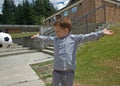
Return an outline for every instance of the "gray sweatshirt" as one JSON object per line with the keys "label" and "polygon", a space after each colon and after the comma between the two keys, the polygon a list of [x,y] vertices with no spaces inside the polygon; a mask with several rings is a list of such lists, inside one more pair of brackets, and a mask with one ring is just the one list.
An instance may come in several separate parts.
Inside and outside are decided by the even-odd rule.
{"label": "gray sweatshirt", "polygon": [[99,32],[94,32],[87,34],[81,34],[77,35],[69,34],[65,37],[61,38],[54,37],[40,36],[36,37],[39,38],[39,39],[49,43],[52,42],[54,45],[54,62],[53,69],[56,70],[64,71],[69,70],[75,70],[76,66],[76,52],[77,46],[80,42],[81,43],[89,41],[96,40],[101,37],[103,36],[103,32],[101,31],[97,31]]}

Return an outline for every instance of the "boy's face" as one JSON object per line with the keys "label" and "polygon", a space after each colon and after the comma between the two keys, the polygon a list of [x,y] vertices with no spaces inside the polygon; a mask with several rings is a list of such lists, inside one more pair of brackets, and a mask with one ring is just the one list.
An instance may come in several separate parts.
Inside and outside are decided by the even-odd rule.
{"label": "boy's face", "polygon": [[62,38],[66,36],[69,32],[67,28],[64,29],[59,26],[54,26],[54,30],[56,35],[58,38]]}

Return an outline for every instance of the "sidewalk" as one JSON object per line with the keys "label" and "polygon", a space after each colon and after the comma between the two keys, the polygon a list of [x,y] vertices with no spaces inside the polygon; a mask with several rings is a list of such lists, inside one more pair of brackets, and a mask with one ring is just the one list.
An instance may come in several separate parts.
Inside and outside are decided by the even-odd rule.
{"label": "sidewalk", "polygon": [[0,58],[0,86],[45,86],[45,83],[41,80],[39,78],[34,71],[29,65],[32,64],[45,61],[47,60],[51,60],[53,59],[52,56],[39,52],[35,52],[35,53],[22,54],[20,55],[12,56],[4,57]]}

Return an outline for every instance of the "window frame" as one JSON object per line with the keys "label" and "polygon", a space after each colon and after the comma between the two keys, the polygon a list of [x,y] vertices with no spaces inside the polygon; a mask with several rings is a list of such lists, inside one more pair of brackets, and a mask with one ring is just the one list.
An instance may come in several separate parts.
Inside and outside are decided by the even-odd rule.
{"label": "window frame", "polygon": [[77,6],[75,6],[71,8],[71,12],[73,13],[77,12],[78,8],[77,10]]}
{"label": "window frame", "polygon": [[67,10],[63,12],[63,16],[68,16],[69,12],[68,14],[68,10]]}

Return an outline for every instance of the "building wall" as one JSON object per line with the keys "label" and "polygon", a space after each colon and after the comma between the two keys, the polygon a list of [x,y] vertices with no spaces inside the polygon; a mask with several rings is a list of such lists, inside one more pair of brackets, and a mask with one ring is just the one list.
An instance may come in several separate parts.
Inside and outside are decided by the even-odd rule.
{"label": "building wall", "polygon": [[[107,22],[111,22],[120,23],[120,6],[117,6],[113,3],[108,2],[103,0],[83,0],[82,2],[76,5],[77,9],[77,12],[73,13],[71,11],[72,8],[71,8],[65,11],[68,11],[68,15],[67,15],[70,19],[71,17],[72,22],[76,24],[76,25],[80,25],[85,23],[87,19],[87,23],[91,24],[92,23],[96,23]],[[105,4],[105,7],[100,8],[100,9],[93,13],[89,14],[89,16],[85,18],[81,18],[91,11],[101,6],[101,5]],[[45,20],[45,25],[50,26],[52,26],[57,19],[58,19],[57,17],[55,21],[52,17],[51,19],[50,19],[46,21]],[[60,17],[59,18],[64,17],[64,12],[63,12],[58,15],[59,16],[60,14]],[[111,0],[107,0],[109,1]]]}
{"label": "building wall", "polygon": [[118,6],[115,4],[110,3],[106,2],[104,2],[106,5],[106,22],[113,23],[120,23],[120,5]]}
{"label": "building wall", "polygon": [[11,33],[15,33],[28,32],[39,32],[39,31],[42,26],[38,25],[0,25],[0,31],[2,32]]}
{"label": "building wall", "polygon": [[[120,23],[120,5],[118,6],[116,6],[116,4],[105,1],[101,0],[95,0],[95,6],[96,8],[102,5],[103,4],[105,4],[105,8],[100,10],[101,11],[96,12],[96,22],[99,22],[104,20],[105,19],[106,22],[109,23]],[[104,18],[105,16],[107,18]],[[104,14],[105,14],[105,15],[104,16]]]}
{"label": "building wall", "polygon": [[22,32],[21,29],[7,29],[7,33],[21,33]]}
{"label": "building wall", "polygon": [[[83,0],[83,2],[79,4],[76,5],[77,9],[77,12],[73,13],[71,11],[72,8],[71,8],[65,11],[68,11],[68,15],[67,16],[71,18],[72,22],[73,21],[77,19],[82,16],[83,16],[87,13],[95,8],[95,5],[94,0],[89,1],[91,0]],[[52,26],[54,23],[55,22],[53,18],[50,19],[46,21],[45,20],[45,25],[50,26]],[[61,13],[57,16],[61,15],[59,16],[64,17],[63,13],[64,15],[64,12]],[[94,17],[90,17],[93,18],[94,21]],[[58,19],[57,17],[56,19]],[[80,21],[79,20],[79,22],[80,22]]]}
{"label": "building wall", "polygon": [[[103,0],[94,0],[95,1],[95,8],[101,7],[98,11],[96,11],[95,16],[97,18],[95,19],[96,22],[95,23],[101,23],[106,21],[105,8],[104,6],[105,6]],[[101,6],[102,6],[102,7]]]}
{"label": "building wall", "polygon": [[[70,17],[72,21],[75,21],[76,19],[80,18],[91,11],[92,10],[93,10],[95,6],[94,1],[94,0],[89,1],[91,0],[84,0],[83,2],[77,5],[77,7],[78,9],[76,13],[73,13],[68,16]],[[94,22],[95,18],[93,14],[88,20],[88,22]],[[85,20],[83,17],[83,19],[76,22],[74,22],[78,25],[86,21]],[[73,17],[74,17],[74,18],[73,19]]]}

